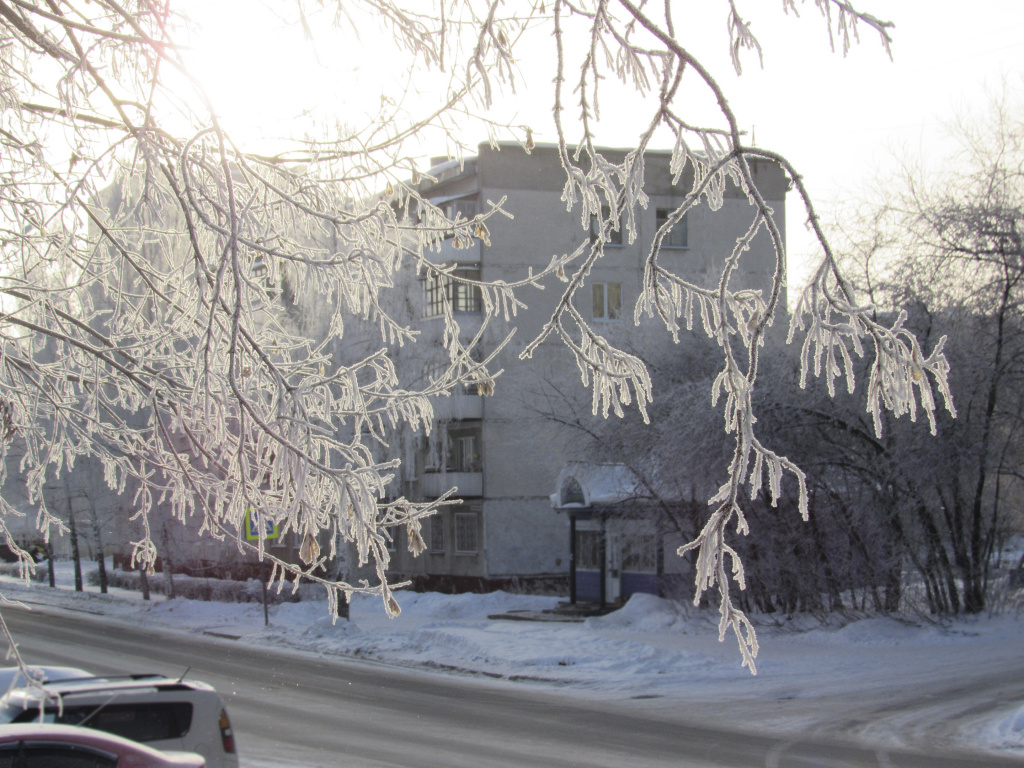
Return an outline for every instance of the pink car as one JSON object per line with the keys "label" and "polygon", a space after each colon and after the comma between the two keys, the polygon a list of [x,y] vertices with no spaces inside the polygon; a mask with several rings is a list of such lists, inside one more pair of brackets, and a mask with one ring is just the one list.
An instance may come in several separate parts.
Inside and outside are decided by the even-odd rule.
{"label": "pink car", "polygon": [[84,727],[34,723],[0,725],[0,764],[23,766],[27,768],[42,768],[59,765],[68,768],[205,768],[205,760],[200,754],[181,752],[162,752],[145,745],[111,734]]}

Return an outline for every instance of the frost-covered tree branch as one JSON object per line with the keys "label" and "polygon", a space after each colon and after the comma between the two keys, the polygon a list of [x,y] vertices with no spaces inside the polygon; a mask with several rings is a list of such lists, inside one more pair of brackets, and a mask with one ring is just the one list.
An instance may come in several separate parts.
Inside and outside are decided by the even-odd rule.
{"label": "frost-covered tree branch", "polygon": [[[659,318],[676,340],[681,319],[691,331],[698,313],[705,333],[717,342],[724,361],[712,397],[725,397],[725,429],[735,435],[735,451],[726,480],[710,502],[713,511],[702,533],[679,553],[697,550],[697,600],[706,589],[719,590],[722,634],[733,629],[746,663],[753,671],[757,645],[752,627],[730,598],[730,573],[741,589],[744,585],[743,565],[728,541],[727,530],[734,523],[741,534],[747,532],[741,501],[744,491],[755,497],[767,480],[768,494],[777,502],[785,472],[796,478],[801,515],[808,515],[805,473],[757,439],[751,397],[758,373],[758,357],[768,329],[779,310],[785,282],[785,245],[772,211],[754,182],[749,161],[764,158],[780,164],[794,180],[827,256],[818,278],[801,300],[794,317],[794,330],[810,317],[804,357],[805,369],[833,381],[844,359],[848,385],[854,385],[848,353],[863,354],[863,339],[869,339],[876,357],[868,385],[877,429],[881,407],[913,417],[919,401],[931,421],[936,405],[927,373],[952,409],[941,345],[926,357],[898,319],[889,329],[874,320],[868,308],[857,306],[839,270],[798,174],[782,156],[744,144],[737,118],[716,78],[689,52],[676,32],[670,3],[661,8],[661,19],[648,14],[654,8],[622,0],[580,8],[569,3],[554,2],[554,32],[559,55],[554,112],[566,181],[563,198],[570,209],[579,208],[582,221],[600,218],[600,234],[582,258],[550,323],[526,354],[551,335],[559,335],[574,353],[586,384],[593,380],[595,414],[636,400],[642,411],[652,395],[644,367],[635,359],[623,364],[624,353],[610,349],[572,308],[572,295],[584,285],[589,271],[603,256],[610,232],[622,228],[631,242],[636,236],[634,221],[637,210],[649,204],[644,191],[644,152],[656,135],[673,146],[672,168],[678,184],[685,168],[693,169],[693,184],[684,201],[661,228],[648,255],[643,291],[634,308],[637,324],[645,315]],[[753,208],[749,230],[723,258],[718,288],[695,285],[663,265],[661,248],[666,236],[687,211],[703,203],[717,211],[729,186],[740,188]],[[594,146],[590,125],[598,116],[598,86],[603,79],[620,81],[650,97],[650,122],[640,125],[637,148],[619,165],[610,164]],[[747,248],[760,231],[768,235],[777,259],[770,294],[733,288],[733,278]],[[861,23],[875,30],[888,51],[890,25],[845,3],[816,2],[832,35],[834,30],[846,50]],[[720,111],[718,124],[699,128],[677,115],[676,95],[685,76],[692,78],[712,96]],[[734,2],[728,5],[733,65],[739,73],[744,49],[760,53],[760,46]],[[583,17],[590,40],[574,68],[567,58],[570,21]],[[564,83],[574,82],[578,102],[575,122],[583,130],[575,143],[565,127]]]}
{"label": "frost-covered tree branch", "polygon": [[[112,489],[132,492],[144,535],[135,544],[135,559],[149,568],[158,556],[148,518],[155,505],[169,504],[175,516],[274,563],[276,577],[322,582],[333,601],[357,591],[378,591],[395,612],[387,577],[392,530],[405,526],[413,549],[422,548],[421,522],[449,498],[414,503],[396,492],[400,461],[395,435],[432,428],[431,398],[466,382],[494,387],[496,350],[478,351],[483,330],[463,328],[444,289],[444,370],[434,377],[404,378],[394,352],[418,343],[417,329],[397,297],[408,295],[409,276],[437,286],[461,284],[480,293],[484,324],[514,325],[526,287],[558,286],[562,297],[542,332],[525,346],[524,357],[552,338],[569,348],[602,416],[635,404],[644,415],[653,395],[645,364],[596,332],[575,306],[614,232],[634,241],[638,211],[646,207],[645,157],[655,145],[671,146],[674,183],[693,179],[684,199],[661,227],[648,256],[634,319],[656,318],[676,340],[699,323],[723,355],[713,397],[724,401],[726,431],[735,437],[734,456],[703,531],[689,547],[698,551],[698,591],[719,590],[723,633],[733,628],[751,670],[757,646],[751,627],[730,598],[730,576],[743,586],[742,565],[728,542],[730,526],[744,530],[743,499],[766,488],[777,501],[786,473],[797,479],[801,513],[808,514],[803,472],[759,440],[751,402],[767,330],[783,307],[786,253],[776,214],[759,191],[751,162],[778,162],[792,178],[825,251],[825,262],[794,315],[794,328],[806,328],[805,367],[830,382],[843,373],[853,386],[850,356],[870,344],[877,358],[869,382],[873,410],[933,414],[935,387],[950,406],[941,347],[926,355],[900,323],[884,328],[858,303],[840,274],[796,170],[776,154],[747,145],[719,80],[688,49],[678,7],[625,0],[549,0],[507,5],[497,0],[337,2],[338,34],[351,35],[371,20],[386,30],[389,45],[381,57],[406,56],[409,82],[422,73],[441,79],[436,98],[408,106],[402,94],[385,94],[375,119],[325,135],[294,137],[272,152],[249,152],[234,141],[181,52],[182,29],[171,3],[158,0],[0,0],[0,216],[2,339],[0,395],[6,439],[25,442],[23,467],[33,500],[40,501],[47,474],[71,468],[79,457],[97,457]],[[499,284],[484,282],[428,257],[450,244],[457,249],[490,239],[489,220],[505,214],[500,199],[469,219],[433,204],[418,192],[427,172],[415,142],[432,131],[458,159],[467,122],[494,139],[511,136],[531,151],[535,127],[507,125],[490,111],[517,84],[539,34],[554,41],[552,113],[565,182],[562,199],[593,238],[572,253],[552,256],[546,268]],[[666,237],[687,212],[704,205],[715,212],[734,188],[750,202],[749,227],[721,257],[718,285],[699,285],[674,272],[660,254]],[[603,100],[614,83],[638,95],[647,110],[636,115],[636,147],[617,163],[596,146]],[[814,0],[829,34],[846,49],[866,27],[889,49],[889,25],[841,0]],[[318,539],[325,531],[331,543],[354,542],[361,561],[374,564],[378,582],[353,584],[324,577]],[[300,536],[303,565],[288,563],[240,535],[249,513]],[[769,292],[736,287],[738,271],[754,238],[768,238],[776,258]],[[738,0],[721,2],[733,67],[762,51]],[[713,120],[688,114],[684,86],[705,90],[719,109]],[[39,523],[48,536],[60,522],[43,509]],[[308,29],[314,4],[299,2],[297,14]],[[310,328],[311,303],[327,321]],[[797,11],[803,4],[784,0],[781,11]]]}

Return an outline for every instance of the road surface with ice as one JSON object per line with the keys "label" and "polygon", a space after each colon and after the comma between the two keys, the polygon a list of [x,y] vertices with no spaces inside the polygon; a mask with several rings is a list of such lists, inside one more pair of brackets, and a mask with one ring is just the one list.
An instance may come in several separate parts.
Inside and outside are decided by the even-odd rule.
{"label": "road surface with ice", "polygon": [[[400,594],[403,616],[389,621],[371,597],[354,602],[352,622],[332,626],[321,601],[273,607],[266,627],[261,606],[171,601],[144,603],[135,596],[84,594],[4,583],[8,597],[71,607],[157,630],[165,626],[191,635],[198,649],[198,635],[231,636],[213,642],[247,652],[262,648],[289,649],[328,660],[351,658],[383,662],[388,679],[427,680],[421,694],[407,696],[418,707],[404,726],[376,713],[344,721],[331,701],[343,696],[336,689],[312,696],[307,720],[329,734],[334,721],[353,744],[424,744],[446,764],[480,733],[473,716],[505,725],[492,733],[492,747],[525,757],[534,748],[555,759],[578,760],[579,743],[599,744],[610,751],[576,764],[599,765],[632,747],[634,760],[619,760],[622,765],[668,765],[685,743],[693,762],[702,752],[739,750],[728,765],[904,765],[901,746],[951,754],[964,749],[983,750],[1024,763],[1024,654],[1020,653],[1023,624],[1010,615],[942,627],[889,620],[864,620],[839,628],[762,625],[758,677],[741,670],[733,642],[719,643],[711,617],[656,598],[635,599],[619,612],[578,625],[490,620],[489,615],[553,606],[555,599],[502,594],[457,596]],[[248,714],[274,705],[286,693],[304,698],[288,674],[276,674],[265,697],[254,690],[232,702],[239,732],[263,752],[282,739]],[[798,758],[810,737],[834,745],[853,740],[871,748],[851,763],[826,756]],[[455,676],[475,675],[471,688],[517,699],[508,710],[464,692],[432,694],[456,683]],[[399,760],[389,749],[366,751],[367,765],[434,764]],[[518,730],[517,720],[550,725],[530,736]],[[446,673],[423,677],[403,670],[426,667]],[[32,659],[32,643],[22,643],[29,661],[56,663],[56,659]],[[232,683],[225,677],[210,681],[222,688]],[[72,642],[64,663],[77,655]],[[568,721],[577,735],[566,739]],[[419,721],[416,740],[409,733]],[[555,745],[567,747],[559,758]]]}

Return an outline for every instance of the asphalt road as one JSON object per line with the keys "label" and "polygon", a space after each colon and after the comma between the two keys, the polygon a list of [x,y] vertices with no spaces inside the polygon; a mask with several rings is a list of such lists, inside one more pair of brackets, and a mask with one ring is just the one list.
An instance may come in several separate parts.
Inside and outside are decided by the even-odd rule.
{"label": "asphalt road", "polygon": [[642,700],[591,702],[556,695],[527,686],[403,670],[377,664],[323,660],[307,655],[252,648],[224,639],[148,630],[87,615],[38,609],[31,612],[5,605],[2,612],[28,663],[79,666],[101,673],[155,672],[178,676],[190,667],[189,676],[214,684],[226,699],[239,743],[242,767],[293,766],[344,768],[505,768],[527,766],[598,768],[711,768],[992,768],[1024,765],[1024,761],[950,752],[928,754],[869,748],[837,740],[819,741],[792,736],[774,738],[742,732],[742,720],[729,719],[718,727],[692,724],[696,719],[684,704],[677,711]]}

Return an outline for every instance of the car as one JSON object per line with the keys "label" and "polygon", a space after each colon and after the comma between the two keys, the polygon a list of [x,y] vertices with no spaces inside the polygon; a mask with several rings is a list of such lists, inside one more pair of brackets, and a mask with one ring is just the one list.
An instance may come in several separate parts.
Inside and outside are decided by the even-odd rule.
{"label": "car", "polygon": [[200,754],[182,752],[164,752],[119,736],[92,729],[75,726],[32,723],[0,725],[0,767],[5,768],[99,768],[204,768],[206,763]]}
{"label": "car", "polygon": [[93,677],[91,673],[78,668],[54,666],[27,666],[23,668],[16,666],[0,668],[0,693],[16,688],[26,687],[32,683],[44,683],[81,677]]}
{"label": "car", "polygon": [[195,752],[204,756],[208,768],[239,768],[235,738],[225,705],[216,690],[206,683],[154,674],[75,677],[11,690],[0,699],[0,723],[51,723],[85,727],[103,731],[146,744],[160,750]]}

